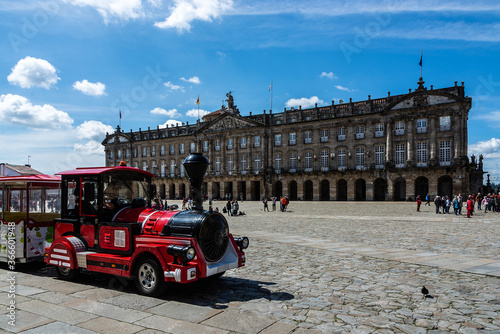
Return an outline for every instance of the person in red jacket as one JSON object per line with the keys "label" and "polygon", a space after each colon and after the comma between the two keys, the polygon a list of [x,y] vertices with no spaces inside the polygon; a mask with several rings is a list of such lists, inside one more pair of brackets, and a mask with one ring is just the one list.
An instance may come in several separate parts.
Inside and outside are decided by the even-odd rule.
{"label": "person in red jacket", "polygon": [[468,197],[467,204],[467,218],[470,218],[473,208],[474,205],[472,200],[472,196],[469,195]]}
{"label": "person in red jacket", "polygon": [[420,195],[417,195],[417,202],[416,200],[417,206],[417,212],[421,212],[420,211],[421,202]]}

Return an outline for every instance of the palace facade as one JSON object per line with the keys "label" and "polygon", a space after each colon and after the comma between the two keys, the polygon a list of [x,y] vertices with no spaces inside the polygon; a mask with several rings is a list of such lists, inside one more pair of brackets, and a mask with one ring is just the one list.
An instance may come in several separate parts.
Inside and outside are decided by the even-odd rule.
{"label": "palace facade", "polygon": [[230,92],[227,96],[227,104],[194,124],[187,123],[179,126],[125,132],[119,128],[104,139],[106,166],[118,165],[123,159],[129,165],[149,171],[157,176],[154,181],[157,194],[162,198],[171,199],[189,197],[189,184],[182,162],[190,152],[203,152],[210,162],[203,189],[209,198],[221,198],[230,193],[234,199],[259,200],[265,197],[286,195],[291,200],[405,200],[420,195],[423,200],[428,192],[431,196],[478,192],[482,185],[482,157],[476,162],[475,157],[468,159],[467,124],[472,98],[465,96],[464,84],[438,89],[424,87],[424,81],[420,78],[418,88],[405,94],[392,96],[389,92],[386,97],[355,102],[351,101],[305,109],[285,109],[278,114],[271,111],[242,117]]}

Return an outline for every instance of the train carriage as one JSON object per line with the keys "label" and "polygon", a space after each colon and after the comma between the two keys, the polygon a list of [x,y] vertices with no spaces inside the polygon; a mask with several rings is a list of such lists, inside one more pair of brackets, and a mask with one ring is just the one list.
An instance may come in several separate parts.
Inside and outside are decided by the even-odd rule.
{"label": "train carriage", "polygon": [[54,235],[54,219],[60,216],[60,196],[61,180],[60,176],[44,175],[32,175],[28,176],[16,176],[0,177],[0,240],[0,262],[21,263],[42,260],[45,248],[51,245]]}

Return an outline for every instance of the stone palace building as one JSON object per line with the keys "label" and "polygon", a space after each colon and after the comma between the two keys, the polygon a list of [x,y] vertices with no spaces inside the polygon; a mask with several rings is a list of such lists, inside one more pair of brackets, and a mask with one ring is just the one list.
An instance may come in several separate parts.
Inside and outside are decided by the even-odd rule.
{"label": "stone palace building", "polygon": [[104,139],[106,166],[118,165],[123,159],[129,165],[149,171],[157,176],[154,181],[156,193],[162,198],[171,199],[189,196],[189,183],[182,162],[190,152],[203,152],[210,162],[203,189],[209,198],[221,198],[228,194],[237,199],[259,200],[265,197],[286,195],[291,200],[373,200],[377,201],[414,199],[418,195],[448,195],[481,191],[482,182],[482,155],[476,163],[475,157],[467,158],[468,143],[467,122],[472,99],[465,95],[464,84],[438,89],[425,87],[421,77],[416,90],[395,97],[389,93],[386,97],[355,102],[351,101],[305,109],[285,109],[278,114],[272,111],[242,116],[229,91],[226,106],[205,116],[194,124],[125,132],[119,128]]}

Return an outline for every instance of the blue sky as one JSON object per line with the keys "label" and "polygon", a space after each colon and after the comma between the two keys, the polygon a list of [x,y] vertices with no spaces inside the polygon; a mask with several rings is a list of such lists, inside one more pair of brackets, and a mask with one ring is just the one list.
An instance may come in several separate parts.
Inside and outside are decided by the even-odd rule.
{"label": "blue sky", "polygon": [[416,88],[420,73],[419,58],[423,48],[423,76],[427,87],[443,88],[465,81],[466,94],[474,100],[469,116],[469,154],[484,155],[485,168],[498,183],[500,179],[500,4],[496,1],[433,0],[423,1],[338,1],[138,0],[66,0],[16,1],[0,0],[0,31],[2,50],[0,56],[0,161],[19,164],[31,163],[34,168],[50,174],[73,167],[104,164],[102,141],[106,131],[113,131],[119,121],[118,110],[122,110],[122,128],[128,131],[176,122],[197,122],[196,101],[199,94],[201,114],[219,109],[228,91],[233,91],[235,102],[243,115],[269,110],[271,97],[268,87],[273,80],[273,110],[280,111],[297,103],[325,105],[339,100],[376,98],[405,93]]}

